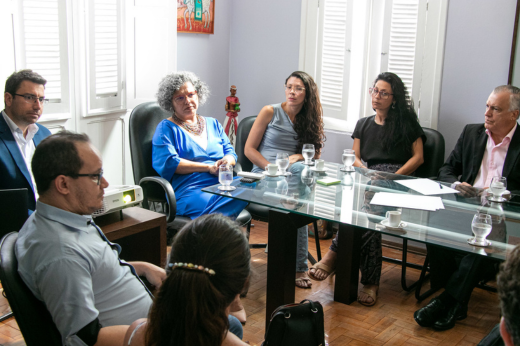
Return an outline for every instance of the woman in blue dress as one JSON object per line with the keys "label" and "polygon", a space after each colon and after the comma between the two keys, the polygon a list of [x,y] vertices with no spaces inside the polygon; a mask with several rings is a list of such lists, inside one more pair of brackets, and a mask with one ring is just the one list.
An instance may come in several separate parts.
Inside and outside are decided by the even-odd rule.
{"label": "woman in blue dress", "polygon": [[209,88],[196,75],[190,72],[178,72],[167,75],[161,82],[157,94],[158,104],[167,111],[172,112],[172,116],[159,123],[154,134],[153,141],[152,163],[154,168],[160,176],[170,181],[175,192],[177,204],[177,214],[194,219],[201,215],[219,213],[235,219],[248,203],[242,201],[202,192],[202,188],[218,183],[218,170],[220,165],[235,165],[237,156],[222,127],[216,119],[208,117],[203,117],[197,114],[198,105],[203,105],[209,95]]}
{"label": "woman in blue dress", "polygon": [[[277,152],[289,154],[290,165],[303,160],[302,151],[303,144],[313,144],[315,149],[315,158],[319,158],[325,139],[323,123],[322,108],[316,83],[307,73],[300,71],[295,71],[285,80],[285,91],[286,101],[282,103],[264,106],[253,125],[244,148],[245,154],[254,165],[253,172],[262,172],[267,164],[275,162]],[[307,275],[308,268],[307,263],[308,242],[307,237],[307,226],[298,229],[296,281],[296,286],[303,288],[310,288],[312,283]],[[296,170],[298,165],[302,168],[300,163],[289,168]]]}

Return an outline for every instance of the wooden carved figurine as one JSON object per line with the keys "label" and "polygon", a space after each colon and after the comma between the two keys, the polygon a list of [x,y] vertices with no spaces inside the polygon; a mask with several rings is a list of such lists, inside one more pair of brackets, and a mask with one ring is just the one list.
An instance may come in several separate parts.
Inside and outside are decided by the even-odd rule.
{"label": "wooden carved figurine", "polygon": [[227,135],[232,145],[235,146],[236,138],[236,134],[238,126],[238,112],[240,112],[240,103],[238,97],[236,97],[236,86],[232,85],[230,89],[231,96],[226,97],[226,101],[225,110],[228,111],[226,115],[227,116],[224,125],[225,132]]}

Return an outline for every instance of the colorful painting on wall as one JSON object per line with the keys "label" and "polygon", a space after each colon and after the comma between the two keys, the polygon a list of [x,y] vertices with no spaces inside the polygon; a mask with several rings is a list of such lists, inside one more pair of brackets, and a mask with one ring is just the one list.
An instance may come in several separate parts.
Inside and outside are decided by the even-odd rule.
{"label": "colorful painting on wall", "polygon": [[214,34],[214,16],[215,0],[177,0],[177,33],[191,33]]}

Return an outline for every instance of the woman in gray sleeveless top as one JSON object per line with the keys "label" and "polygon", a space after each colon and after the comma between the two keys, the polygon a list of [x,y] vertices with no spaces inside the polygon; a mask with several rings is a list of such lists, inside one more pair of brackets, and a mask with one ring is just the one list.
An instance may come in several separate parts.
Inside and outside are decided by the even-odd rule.
{"label": "woman in gray sleeveless top", "polygon": [[[285,80],[285,88],[286,102],[270,105],[263,107],[254,123],[245,145],[245,154],[254,165],[253,172],[263,172],[268,163],[275,163],[276,153],[289,153],[290,166],[296,162],[305,160],[301,153],[303,144],[314,144],[315,150],[315,158],[319,158],[325,139],[323,124],[322,110],[317,86],[311,77],[306,72],[295,71]],[[311,282],[306,273],[308,269],[307,262],[307,226],[298,229],[296,286],[304,288],[310,288]]]}

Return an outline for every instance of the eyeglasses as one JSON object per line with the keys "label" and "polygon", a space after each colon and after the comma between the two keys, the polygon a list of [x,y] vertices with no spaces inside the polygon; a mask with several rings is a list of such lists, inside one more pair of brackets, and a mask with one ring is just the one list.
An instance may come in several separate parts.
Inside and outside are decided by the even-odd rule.
{"label": "eyeglasses", "polygon": [[48,99],[47,99],[43,97],[37,97],[36,95],[28,94],[20,95],[22,94],[14,94],[14,96],[18,96],[23,97],[24,101],[31,104],[36,102],[37,101],[42,104],[44,104],[48,103]]}
{"label": "eyeglasses", "polygon": [[376,88],[369,88],[369,92],[372,96],[376,97],[378,93],[382,99],[388,99],[389,97],[389,96],[393,95],[393,94],[381,91],[380,91]]}
{"label": "eyeglasses", "polygon": [[305,89],[305,88],[297,86],[290,86],[284,85],[285,90],[288,92],[292,91],[293,89],[295,94],[301,94]]}
{"label": "eyeglasses", "polygon": [[100,185],[102,177],[103,177],[103,170],[101,170],[100,173],[88,174],[82,174],[66,175],[73,178],[84,177],[89,177],[94,182],[98,185]]}
{"label": "eyeglasses", "polygon": [[195,92],[187,94],[183,96],[181,96],[174,98],[174,102],[179,103],[184,103],[186,100],[186,98],[190,99],[190,100],[197,96],[197,92],[195,90]]}

